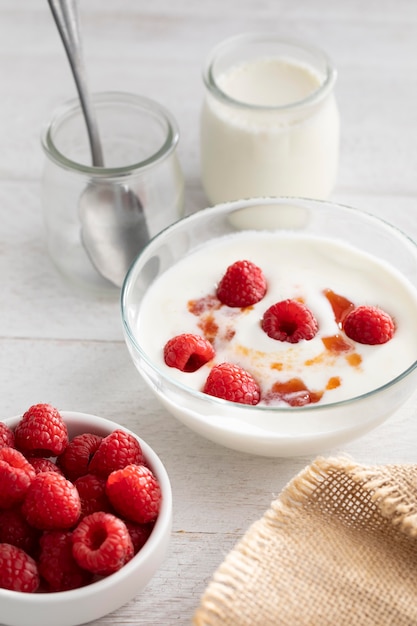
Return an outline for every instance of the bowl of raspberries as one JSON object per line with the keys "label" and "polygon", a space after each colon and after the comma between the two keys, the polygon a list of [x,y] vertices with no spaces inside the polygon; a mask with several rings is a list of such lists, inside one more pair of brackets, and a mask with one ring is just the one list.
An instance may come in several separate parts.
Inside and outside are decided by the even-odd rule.
{"label": "bowl of raspberries", "polygon": [[192,430],[218,444],[250,454],[281,457],[316,454],[345,443],[372,430],[395,412],[414,391],[417,380],[417,244],[396,227],[364,211],[330,202],[292,198],[254,198],[214,206],[185,217],[156,236],[141,253],[128,271],[121,293],[121,315],[126,344],[137,370],[166,410]]}
{"label": "bowl of raspberries", "polygon": [[115,610],[133,598],[145,587],[164,560],[170,539],[172,519],[172,498],[169,478],[162,462],[148,444],[135,434],[112,421],[92,415],[74,412],[62,411],[47,403],[38,403],[28,408],[22,415],[0,421],[0,591],[1,623],[10,626],[74,626],[94,620]]}

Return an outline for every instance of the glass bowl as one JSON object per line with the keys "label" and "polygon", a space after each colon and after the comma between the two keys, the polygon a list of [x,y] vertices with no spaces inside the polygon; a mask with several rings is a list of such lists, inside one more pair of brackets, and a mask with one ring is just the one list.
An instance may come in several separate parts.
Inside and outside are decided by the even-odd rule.
{"label": "glass bowl", "polygon": [[[220,445],[251,454],[280,457],[315,454],[363,435],[380,424],[395,412],[415,390],[417,379],[417,344],[412,350],[412,357],[396,375],[374,388],[356,393],[346,399],[297,407],[264,405],[249,406],[219,399],[192,388],[176,378],[172,370],[150,355],[141,338],[146,334],[155,342],[161,341],[159,329],[155,326],[139,335],[137,329],[145,296],[155,280],[175,263],[219,237],[245,231],[281,232],[340,241],[391,266],[414,292],[417,288],[417,246],[410,238],[393,226],[379,218],[356,209],[323,201],[292,198],[256,198],[223,204],[203,210],[179,221],[156,236],[134,262],[127,275],[121,292],[121,312],[125,341],[137,370],[166,410],[193,431]],[[390,284],[382,286],[389,298]],[[362,275],[358,269],[358,282]],[[161,298],[161,307],[166,306]]]}

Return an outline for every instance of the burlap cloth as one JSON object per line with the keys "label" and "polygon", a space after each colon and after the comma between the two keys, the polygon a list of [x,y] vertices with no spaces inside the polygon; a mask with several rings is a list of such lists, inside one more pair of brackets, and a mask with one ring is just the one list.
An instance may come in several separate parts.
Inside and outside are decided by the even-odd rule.
{"label": "burlap cloth", "polygon": [[252,525],[218,568],[204,593],[193,620],[195,626],[369,626],[417,626],[417,465],[363,466],[344,458],[318,458],[291,481],[261,519]]}

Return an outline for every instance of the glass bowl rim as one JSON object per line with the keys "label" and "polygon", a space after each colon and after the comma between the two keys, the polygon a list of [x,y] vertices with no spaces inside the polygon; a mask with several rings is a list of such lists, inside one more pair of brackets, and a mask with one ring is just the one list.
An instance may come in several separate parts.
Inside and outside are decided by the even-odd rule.
{"label": "glass bowl rim", "polygon": [[[122,286],[120,296],[120,303],[122,322],[124,332],[132,346],[151,369],[171,387],[201,403],[221,407],[233,407],[235,411],[239,407],[246,411],[254,413],[258,412],[286,414],[301,414],[305,412],[325,412],[355,404],[377,395],[394,386],[409,376],[417,367],[417,359],[398,375],[384,384],[359,395],[334,402],[323,404],[310,404],[300,407],[288,407],[265,405],[253,405],[239,404],[209,395],[193,389],[172,378],[153,363],[136,339],[126,315],[128,294],[132,287],[132,283],[144,256],[166,236],[186,227],[194,222],[198,222],[203,211],[208,211],[220,214],[227,213],[234,208],[238,209],[247,206],[259,204],[290,203],[304,202],[327,207],[333,206],[384,226],[395,235],[405,240],[415,249],[417,263],[417,242],[406,234],[403,230],[386,220],[369,212],[344,204],[327,200],[298,197],[259,197],[222,203],[196,212],[181,219],[167,227],[152,238],[132,264],[127,273]],[[273,436],[274,432],[268,430],[268,437]],[[282,434],[276,433],[278,437],[282,439]],[[192,252],[192,247],[187,253]]]}

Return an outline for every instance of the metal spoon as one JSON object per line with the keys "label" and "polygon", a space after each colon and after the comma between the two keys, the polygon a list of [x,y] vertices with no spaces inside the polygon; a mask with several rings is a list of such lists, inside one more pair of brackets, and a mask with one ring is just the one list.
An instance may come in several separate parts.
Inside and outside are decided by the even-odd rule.
{"label": "metal spoon", "polygon": [[[137,196],[126,185],[97,180],[90,182],[80,197],[79,212],[81,223],[81,241],[93,265],[102,276],[120,288],[131,264],[150,238],[142,204]],[[67,55],[75,82],[85,120],[91,151],[93,167],[104,167],[104,161],[97,121],[89,92],[82,52],[76,0],[47,0],[50,7]]]}

